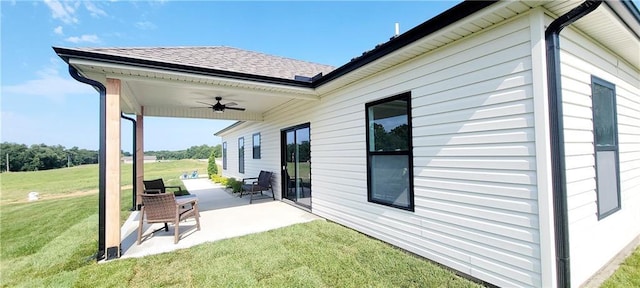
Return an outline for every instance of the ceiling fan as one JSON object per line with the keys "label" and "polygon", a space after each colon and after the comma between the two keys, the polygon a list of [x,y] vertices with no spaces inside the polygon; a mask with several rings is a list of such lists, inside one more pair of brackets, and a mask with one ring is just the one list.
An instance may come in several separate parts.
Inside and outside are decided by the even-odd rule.
{"label": "ceiling fan", "polygon": [[232,110],[243,111],[247,110],[245,108],[235,107],[229,107],[231,106],[235,106],[238,104],[234,102],[230,102],[225,104],[221,104],[220,102],[222,99],[222,97],[218,96],[214,99],[218,101],[215,105],[213,104],[203,102],[195,101],[198,103],[207,105],[210,107],[192,107],[195,108],[209,108],[213,109],[214,112],[218,113],[222,113],[227,109]]}

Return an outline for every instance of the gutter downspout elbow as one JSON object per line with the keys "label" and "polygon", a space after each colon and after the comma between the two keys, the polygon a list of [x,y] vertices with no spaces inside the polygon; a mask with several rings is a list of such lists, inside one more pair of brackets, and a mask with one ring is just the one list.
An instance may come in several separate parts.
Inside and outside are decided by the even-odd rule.
{"label": "gutter downspout elbow", "polygon": [[586,1],[553,21],[545,31],[547,66],[549,109],[551,161],[553,196],[554,224],[557,274],[557,287],[571,287],[569,240],[569,227],[568,220],[565,153],[564,138],[562,86],[561,81],[559,36],[562,29],[594,11],[600,5],[602,1]]}
{"label": "gutter downspout elbow", "polygon": [[69,64],[69,75],[79,82],[90,85],[99,91],[100,98],[99,103],[99,151],[98,155],[99,169],[99,219],[98,251],[96,256],[96,260],[104,260],[106,253],[106,242],[106,188],[106,122],[105,118],[106,112],[106,87],[101,83],[97,81],[83,77],[76,68]]}
{"label": "gutter downspout elbow", "polygon": [[121,112],[121,118],[131,121],[133,125],[133,151],[134,155],[133,159],[132,176],[132,183],[133,187],[132,198],[132,206],[131,211],[137,211],[137,194],[136,196],[137,190],[137,159],[136,155],[137,147],[136,120],[130,117],[125,116],[125,114]]}

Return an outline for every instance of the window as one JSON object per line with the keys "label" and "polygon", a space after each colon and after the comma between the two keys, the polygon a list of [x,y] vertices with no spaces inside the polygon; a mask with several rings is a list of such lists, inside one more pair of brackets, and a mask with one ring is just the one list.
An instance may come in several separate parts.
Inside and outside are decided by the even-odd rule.
{"label": "window", "polygon": [[226,170],[227,168],[227,142],[223,142],[222,147],[223,165],[223,169]]}
{"label": "window", "polygon": [[238,154],[239,166],[238,164],[239,173],[244,173],[244,138],[242,137],[238,139]]}
{"label": "window", "polygon": [[612,214],[621,208],[619,181],[618,146],[618,140],[615,86],[611,83],[605,81],[596,77],[592,76],[592,103],[596,169],[596,185],[598,213],[598,218],[602,219]]}
{"label": "window", "polygon": [[253,135],[253,159],[260,159],[261,157],[261,142],[260,144],[261,138],[260,133],[256,133],[254,134]]}
{"label": "window", "polygon": [[411,211],[414,211],[413,186],[413,175],[411,121],[411,96],[409,92],[400,95],[366,104],[367,138],[367,162],[368,172],[367,176],[368,186],[368,201]]}

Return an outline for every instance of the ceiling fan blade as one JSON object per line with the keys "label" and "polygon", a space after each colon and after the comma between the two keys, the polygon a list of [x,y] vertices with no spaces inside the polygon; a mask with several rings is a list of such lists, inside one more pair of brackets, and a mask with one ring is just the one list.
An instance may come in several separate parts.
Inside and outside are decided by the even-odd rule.
{"label": "ceiling fan blade", "polygon": [[188,107],[191,109],[202,109],[202,108],[206,109],[210,109],[213,107]]}
{"label": "ceiling fan blade", "polygon": [[234,110],[240,111],[244,111],[247,109],[243,108],[229,107],[225,107],[225,109]]}
{"label": "ceiling fan blade", "polygon": [[197,103],[203,104],[211,106],[214,106],[214,104],[204,103],[206,102],[194,101]]}
{"label": "ceiling fan blade", "polygon": [[230,103],[226,103],[225,106],[234,106],[239,105],[237,103],[233,102],[228,102]]}

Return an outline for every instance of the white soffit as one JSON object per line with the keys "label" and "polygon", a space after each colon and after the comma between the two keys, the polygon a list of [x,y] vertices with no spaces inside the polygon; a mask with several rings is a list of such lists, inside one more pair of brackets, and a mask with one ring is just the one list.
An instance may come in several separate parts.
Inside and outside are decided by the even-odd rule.
{"label": "white soffit", "polygon": [[[640,41],[628,27],[621,22],[621,21],[606,3],[602,3],[597,9],[574,23],[571,26],[587,35],[604,47],[606,47],[623,58],[637,69],[640,69]],[[582,3],[582,1],[552,1],[550,2],[545,2],[544,7],[557,17],[568,12]]]}
{"label": "white soffit", "polygon": [[[268,111],[293,100],[314,101],[318,100],[317,92],[311,88],[299,87],[234,79],[149,68],[76,59],[70,59],[69,63],[77,68],[86,77],[100,82],[104,84],[107,78],[122,80],[121,101],[122,112],[148,116],[237,120],[248,121],[262,121],[263,114]],[[247,110],[241,112],[227,109],[224,113],[215,113],[207,104],[215,105],[218,96],[223,98],[221,104],[232,102]]]}

